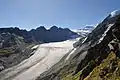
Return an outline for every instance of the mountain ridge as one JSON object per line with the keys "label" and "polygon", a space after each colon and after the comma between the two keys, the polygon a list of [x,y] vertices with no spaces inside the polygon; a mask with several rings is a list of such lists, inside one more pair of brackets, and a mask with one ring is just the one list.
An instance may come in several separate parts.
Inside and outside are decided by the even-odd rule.
{"label": "mountain ridge", "polygon": [[7,28],[0,28],[0,33],[6,33],[7,32],[12,34],[13,33],[19,36],[22,36],[25,40],[25,41],[29,43],[30,42],[32,42],[36,40],[38,42],[54,42],[58,41],[56,42],[62,41],[73,38],[78,37],[77,33],[71,31],[70,29],[66,28],[59,28],[61,27],[58,28],[57,26],[53,26],[49,29],[47,29],[43,26],[41,26],[35,29],[31,29],[30,31],[28,31],[24,29],[20,29],[16,27],[14,29],[13,27]]}
{"label": "mountain ridge", "polygon": [[[77,42],[75,48],[77,48],[74,52],[70,57],[67,62],[65,61],[64,63],[64,59],[54,66],[49,70],[40,75],[37,80],[45,80],[49,79],[54,80],[86,80],[86,77],[87,79],[88,80],[92,80],[95,78],[89,77],[87,78],[87,76],[93,76],[96,74],[92,75],[90,74],[96,67],[97,66],[101,65],[106,58],[107,60],[110,58],[107,58],[110,53],[111,55],[111,50],[114,51],[114,52],[118,59],[119,59],[120,55],[120,45],[119,40],[120,42],[120,35],[119,37],[120,31],[120,14],[114,15],[116,16],[111,17],[111,14],[110,14],[89,34],[88,33],[87,37],[81,40],[79,40],[78,44]],[[104,80],[106,73],[110,74],[107,71],[103,70],[105,73],[105,75],[104,74],[103,72],[102,77],[98,76],[100,78],[98,79]],[[118,74],[119,70],[115,73],[118,75],[117,72]],[[117,75],[116,79],[120,79],[119,78]],[[115,67],[115,69],[119,68],[120,67]],[[109,46],[107,45],[111,45],[112,47],[112,48]],[[108,80],[107,77],[105,80]],[[115,65],[111,66],[114,67],[114,66]],[[112,40],[112,44],[111,42]],[[115,62],[114,60],[113,62]],[[109,69],[108,67],[107,69]],[[114,75],[113,77],[115,77]],[[101,73],[100,74],[101,76]]]}

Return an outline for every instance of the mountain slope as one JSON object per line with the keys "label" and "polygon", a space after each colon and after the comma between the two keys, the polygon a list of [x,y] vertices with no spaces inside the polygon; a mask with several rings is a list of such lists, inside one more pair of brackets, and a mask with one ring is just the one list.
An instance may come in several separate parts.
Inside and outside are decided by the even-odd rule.
{"label": "mountain slope", "polygon": [[32,43],[28,43],[27,39],[26,39],[23,37],[17,35],[13,33],[5,32],[3,33],[1,33],[0,36],[0,71],[4,69],[8,68],[17,64],[23,60],[29,57],[31,52],[33,51],[31,48],[31,47],[36,44]]}
{"label": "mountain slope", "polygon": [[98,80],[102,79],[107,80],[119,80],[120,78],[119,74],[120,76],[120,68],[119,70],[120,66],[120,59],[118,58],[117,57],[115,53],[114,52],[110,52],[110,53],[106,59],[104,59],[102,63],[94,68],[92,72],[84,79],[87,80]]}
{"label": "mountain slope", "polygon": [[[79,41],[77,46],[75,46],[76,50],[71,55],[67,61],[66,61],[65,57],[58,63],[50,69],[42,74],[38,78],[38,80],[71,80],[83,80],[88,76],[91,76],[89,75],[93,70],[94,72],[94,68],[105,63],[102,61],[106,59],[109,60],[108,58],[111,51],[114,51],[115,54],[119,59],[120,55],[120,48],[119,44],[120,38],[120,14],[115,14],[117,15],[113,16],[110,14],[88,35],[85,39]],[[88,77],[87,80],[89,80],[90,78]],[[119,60],[118,61],[119,63]],[[91,79],[92,80],[93,78]]]}

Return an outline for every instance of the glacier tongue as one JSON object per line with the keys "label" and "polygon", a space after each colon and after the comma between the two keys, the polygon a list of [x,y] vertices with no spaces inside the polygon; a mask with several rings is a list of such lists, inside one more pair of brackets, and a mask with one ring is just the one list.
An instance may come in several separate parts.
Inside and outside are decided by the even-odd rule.
{"label": "glacier tongue", "polygon": [[73,49],[73,42],[74,44],[75,40],[68,40],[66,41],[60,42],[48,43],[39,45],[39,46],[36,52],[29,58],[23,61],[19,64],[11,68],[5,70],[0,73],[0,76],[2,76],[1,79],[4,80],[8,79],[11,80],[34,80],[36,78],[42,73],[50,68],[55,64],[67,53],[71,50]]}

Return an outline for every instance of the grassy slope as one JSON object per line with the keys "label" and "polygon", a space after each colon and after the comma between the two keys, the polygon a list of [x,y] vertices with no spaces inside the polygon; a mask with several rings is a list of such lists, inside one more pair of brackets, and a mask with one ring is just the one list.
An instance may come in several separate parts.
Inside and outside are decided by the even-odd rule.
{"label": "grassy slope", "polygon": [[0,49],[0,55],[11,54],[9,53],[14,53],[14,51],[13,51],[9,49],[10,50],[6,49]]}
{"label": "grassy slope", "polygon": [[75,75],[70,74],[63,78],[62,80],[79,80],[79,75],[80,77],[81,72],[79,72]]}
{"label": "grassy slope", "polygon": [[[120,80],[120,59],[117,57],[116,56],[114,52],[111,52],[105,60],[104,58],[104,61],[98,66],[93,69],[93,71],[83,80]],[[80,76],[81,72],[76,73],[78,74],[73,75],[70,73],[66,73],[62,76],[62,80],[79,80],[80,78]]]}
{"label": "grassy slope", "polygon": [[120,80],[120,59],[116,57],[115,53],[113,52],[111,52],[108,56],[100,65],[93,69],[93,71],[83,80]]}

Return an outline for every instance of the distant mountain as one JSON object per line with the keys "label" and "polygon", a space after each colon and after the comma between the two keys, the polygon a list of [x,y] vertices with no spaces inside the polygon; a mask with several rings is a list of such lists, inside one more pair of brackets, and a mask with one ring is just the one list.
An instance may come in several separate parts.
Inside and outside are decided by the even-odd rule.
{"label": "distant mountain", "polygon": [[74,30],[74,32],[75,32],[79,35],[84,37],[88,35],[88,34],[92,32],[92,30],[96,27],[92,26],[86,26],[80,29]]}
{"label": "distant mountain", "polygon": [[33,42],[32,39],[32,35],[29,34],[27,30],[20,29],[16,27],[15,28],[11,27],[9,28],[0,28],[0,34],[8,33],[9,34],[15,34],[15,35],[23,37],[24,41],[30,43],[28,42]]}
{"label": "distant mountain", "polygon": [[33,29],[29,31],[20,29],[16,27],[14,28],[10,27],[12,28],[0,28],[0,34],[5,33],[15,34],[24,38],[24,41],[29,43],[34,41],[41,42],[55,42],[62,41],[78,37],[78,33],[77,35],[76,33],[71,31],[70,29],[66,28],[58,28],[57,26],[53,26],[49,29],[48,30],[43,26],[41,26],[35,29]]}
{"label": "distant mountain", "polygon": [[43,26],[41,26],[35,29],[30,30],[29,33],[33,36],[36,41],[49,42],[55,42],[62,41],[74,38],[78,37],[78,34],[74,32],[73,33],[70,29],[66,28],[58,28],[57,26],[53,26],[49,29],[48,30]]}

